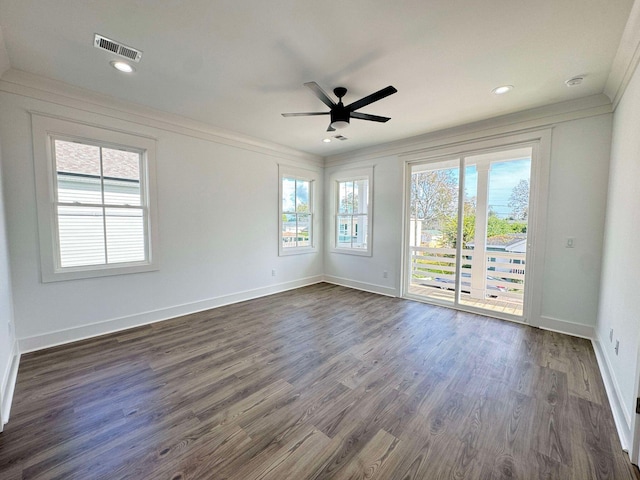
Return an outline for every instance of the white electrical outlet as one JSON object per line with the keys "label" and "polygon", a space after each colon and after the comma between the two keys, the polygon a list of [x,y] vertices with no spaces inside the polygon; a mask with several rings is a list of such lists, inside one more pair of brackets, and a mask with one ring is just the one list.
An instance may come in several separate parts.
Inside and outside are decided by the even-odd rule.
{"label": "white electrical outlet", "polygon": [[275,277],[277,272],[276,273],[276,269],[272,269],[271,274],[274,278]]}
{"label": "white electrical outlet", "polygon": [[613,327],[612,329],[611,327],[609,336],[610,338],[610,342],[614,341],[613,340]]}
{"label": "white electrical outlet", "polygon": [[388,271],[384,270],[386,271],[383,271],[383,278],[386,278],[384,279],[388,278]]}

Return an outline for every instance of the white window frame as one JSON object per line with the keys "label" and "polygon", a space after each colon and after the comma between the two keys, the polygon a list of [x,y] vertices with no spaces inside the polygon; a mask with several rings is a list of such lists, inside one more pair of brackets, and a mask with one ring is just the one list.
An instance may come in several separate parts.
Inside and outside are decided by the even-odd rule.
{"label": "white window frame", "polygon": [[[314,171],[283,165],[279,165],[278,210],[278,226],[279,230],[278,237],[278,251],[280,256],[314,253],[317,251],[316,226],[316,202],[315,197],[317,185],[318,174]],[[284,213],[282,204],[283,192],[283,178],[299,180],[309,182],[309,209],[310,219],[309,246],[291,247],[283,247],[283,237],[282,233],[283,227],[282,218]]]}
{"label": "white window frame", "polygon": [[[331,251],[335,253],[364,256],[372,256],[373,232],[373,199],[374,177],[374,166],[340,171],[332,173],[330,177],[331,189],[331,202],[330,206],[331,216],[330,228],[331,242]],[[339,228],[337,225],[339,214],[338,210],[339,206],[339,183],[344,182],[356,181],[360,180],[368,180],[368,193],[367,210],[366,214],[368,218],[367,225],[367,249],[338,246],[338,238]]]}
{"label": "white window frame", "polygon": [[[159,246],[157,225],[156,188],[156,170],[155,165],[156,139],[80,123],[69,120],[32,113],[32,130],[33,140],[41,269],[41,278],[44,283],[50,282],[137,273],[158,270]],[[112,264],[66,267],[60,266],[60,248],[56,213],[57,197],[57,178],[53,143],[55,139],[72,141],[109,148],[116,148],[141,153],[140,173],[141,201],[145,223],[145,261]]]}

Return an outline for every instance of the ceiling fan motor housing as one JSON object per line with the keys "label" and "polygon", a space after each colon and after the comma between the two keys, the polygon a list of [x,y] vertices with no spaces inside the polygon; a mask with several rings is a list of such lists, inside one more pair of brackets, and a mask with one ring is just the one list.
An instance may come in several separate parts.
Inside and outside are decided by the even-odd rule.
{"label": "ceiling fan motor housing", "polygon": [[338,129],[347,127],[350,123],[350,111],[342,105],[342,102],[341,102],[333,108],[330,113],[331,117],[331,127]]}

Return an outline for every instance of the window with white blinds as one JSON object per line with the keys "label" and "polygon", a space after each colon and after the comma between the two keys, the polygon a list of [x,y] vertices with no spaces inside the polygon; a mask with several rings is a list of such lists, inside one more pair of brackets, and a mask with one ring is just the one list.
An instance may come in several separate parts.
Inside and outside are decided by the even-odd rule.
{"label": "window with white blinds", "polygon": [[[43,281],[50,281],[145,271],[156,269],[154,261],[155,252],[152,246],[155,229],[154,213],[151,207],[152,185],[151,164],[154,141],[49,118],[34,117],[34,152],[45,155],[47,163],[36,160],[39,198],[38,209],[41,237],[43,272]],[[36,137],[36,126],[45,129],[52,122],[65,124],[70,134],[46,133],[44,140]],[[78,137],[77,133],[92,133],[94,138]],[[130,143],[113,143],[113,139],[128,141]],[[50,187],[45,198],[44,185]],[[50,230],[49,234],[42,229]]]}

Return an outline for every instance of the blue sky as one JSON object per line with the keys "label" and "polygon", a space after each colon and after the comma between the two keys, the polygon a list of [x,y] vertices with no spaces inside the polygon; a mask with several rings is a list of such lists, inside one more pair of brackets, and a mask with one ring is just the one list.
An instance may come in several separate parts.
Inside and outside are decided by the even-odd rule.
{"label": "blue sky", "polygon": [[297,200],[298,204],[303,203],[307,205],[309,204],[309,181],[298,180],[298,181],[292,178],[287,178],[283,179],[282,192],[283,211],[295,211],[295,206],[294,202],[296,199],[296,185],[297,187]]}
{"label": "blue sky", "polygon": [[[492,163],[490,172],[489,183],[489,204],[491,209],[496,212],[499,217],[504,218],[510,216],[511,210],[507,205],[513,189],[522,179],[530,180],[530,167],[531,163],[530,159],[521,159],[508,161]],[[465,172],[465,193],[467,198],[476,196],[477,190],[477,174],[475,166],[468,166]]]}

